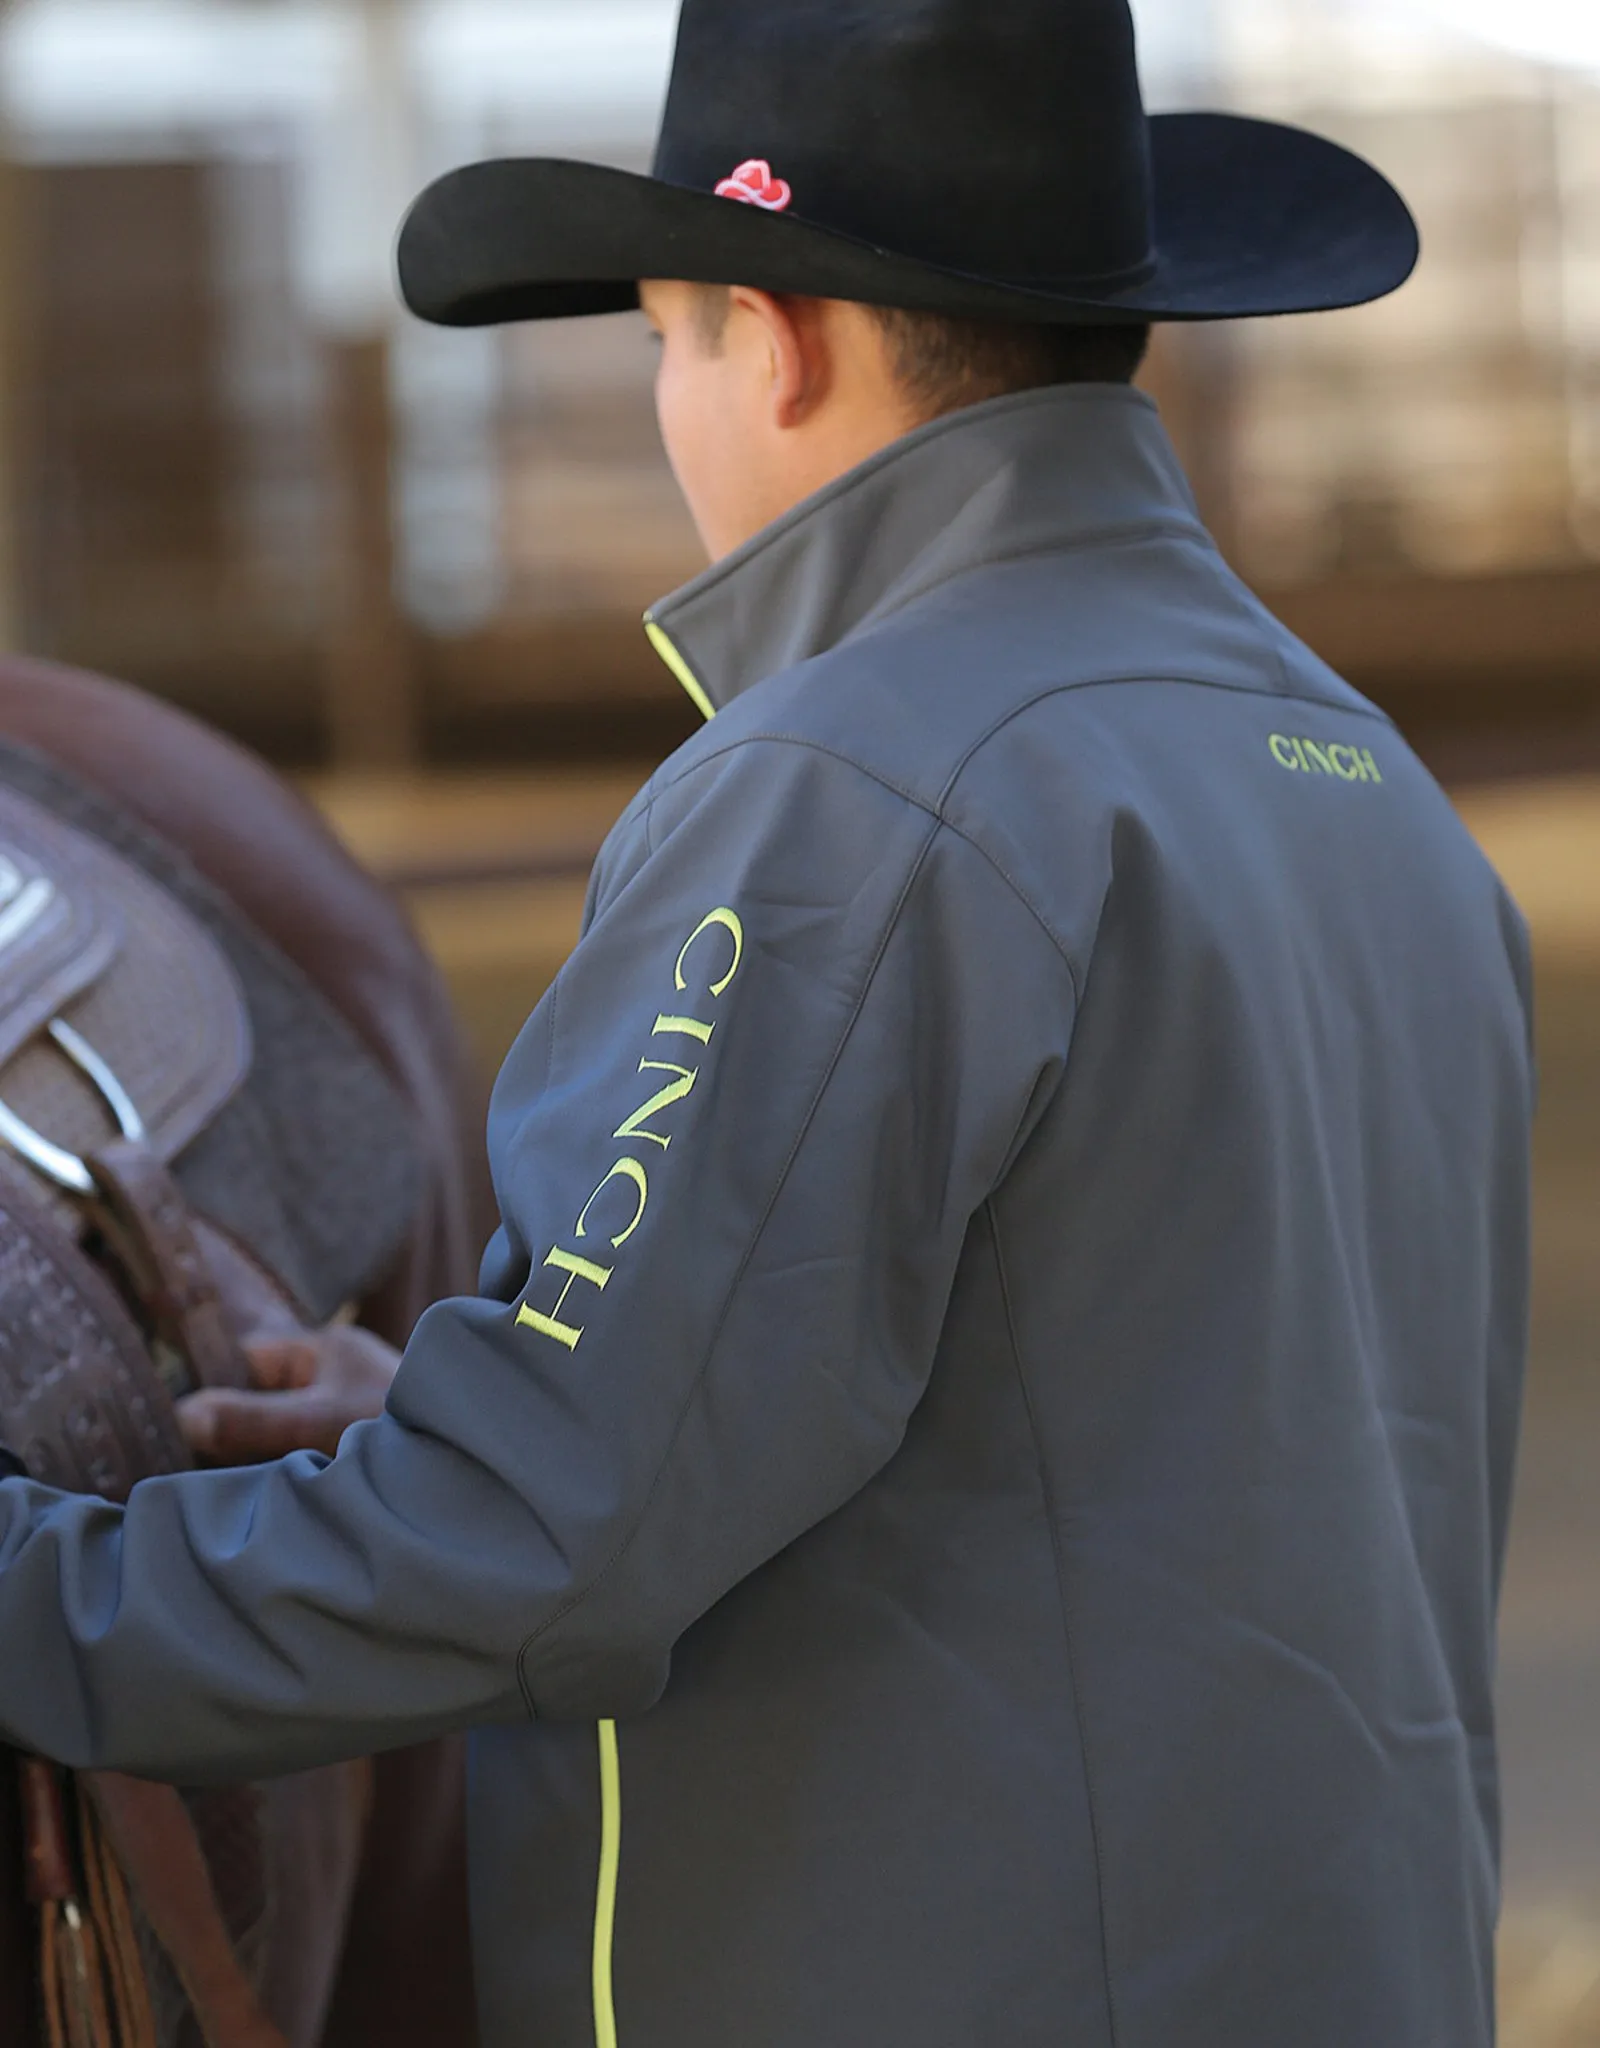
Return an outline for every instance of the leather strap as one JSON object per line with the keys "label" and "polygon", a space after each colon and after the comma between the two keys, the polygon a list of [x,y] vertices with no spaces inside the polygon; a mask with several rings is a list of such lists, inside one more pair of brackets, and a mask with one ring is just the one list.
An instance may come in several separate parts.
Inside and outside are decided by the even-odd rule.
{"label": "leather strap", "polygon": [[76,1786],[81,1857],[92,1924],[98,1930],[110,2009],[115,2014],[118,2038],[114,2048],[160,2048],[146,1965],[125,1877],[81,1780]]}
{"label": "leather strap", "polygon": [[[121,1500],[145,1474],[182,1469],[188,1461],[166,1391],[117,1292],[37,1198],[25,1176],[0,1157],[0,1425],[38,1480]],[[85,1781],[103,1829],[152,1929],[172,1963],[210,2048],[286,2048],[283,2037],[265,2020],[238,1955],[188,1808],[177,1791],[96,1774]],[[126,1145],[97,1161],[104,1225],[160,1333],[209,1384],[246,1384],[247,1371],[178,1190],[154,1156]],[[73,2048],[102,2048],[101,2015],[117,1951],[79,1882],[78,1859],[54,1767],[23,1759],[21,1773],[31,1896],[42,1913],[51,2024]],[[252,1811],[234,1835],[230,1881],[257,1903],[262,1886],[259,1817]]]}
{"label": "leather strap", "polygon": [[85,1781],[108,1838],[153,1931],[176,1970],[208,2048],[289,2048],[285,2038],[265,2015],[239,1961],[192,1820],[180,1794],[171,1788],[104,1773],[93,1773]]}
{"label": "leather strap", "polygon": [[40,1987],[49,2048],[120,2048],[119,2036],[114,2030],[102,1946],[79,1884],[78,1861],[70,1831],[60,1771],[36,1759],[22,1759],[20,1771],[29,1897],[40,1915]]}
{"label": "leather strap", "polygon": [[248,1364],[197,1236],[188,1204],[171,1173],[147,1144],[121,1139],[104,1146],[88,1162],[100,1195],[99,1216],[112,1248],[129,1273],[141,1306],[153,1324],[156,1338],[176,1354],[193,1385],[245,1389],[251,1384]]}
{"label": "leather strap", "polygon": [[139,1478],[186,1469],[191,1463],[170,1399],[130,1314],[112,1285],[56,1222],[24,1171],[0,1154],[0,1434],[33,1479],[55,1487],[124,1502]]}
{"label": "leather strap", "polygon": [[75,1898],[77,1889],[65,1809],[58,1768],[39,1759],[24,1756],[18,1760],[24,1834],[28,1895],[33,1905],[63,1904]]}

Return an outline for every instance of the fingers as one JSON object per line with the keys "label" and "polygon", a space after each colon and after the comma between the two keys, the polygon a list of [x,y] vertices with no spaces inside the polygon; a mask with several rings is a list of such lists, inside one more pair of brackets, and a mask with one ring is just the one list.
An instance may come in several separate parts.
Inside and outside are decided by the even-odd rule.
{"label": "fingers", "polygon": [[340,1439],[353,1418],[319,1394],[288,1392],[253,1393],[209,1388],[178,1403],[178,1421],[193,1456],[207,1464],[246,1465],[275,1461],[298,1450],[319,1451],[330,1457],[337,1454]]}
{"label": "fingers", "polygon": [[310,1387],[316,1381],[318,1360],[314,1337],[248,1339],[244,1346],[255,1387],[266,1392],[283,1392]]}
{"label": "fingers", "polygon": [[356,1422],[380,1416],[401,1356],[380,1340],[358,1329],[337,1328],[296,1337],[265,1337],[245,1343],[255,1390],[204,1389],[179,1404],[179,1421],[195,1458],[211,1464],[251,1464],[271,1461],[308,1448],[333,1457],[346,1430]]}

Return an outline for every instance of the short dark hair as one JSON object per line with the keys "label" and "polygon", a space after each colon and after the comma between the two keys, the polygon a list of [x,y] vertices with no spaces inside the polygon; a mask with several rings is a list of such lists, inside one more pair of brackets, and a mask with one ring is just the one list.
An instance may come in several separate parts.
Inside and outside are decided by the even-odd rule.
{"label": "short dark hair", "polygon": [[870,308],[884,334],[896,380],[917,409],[931,417],[990,399],[1050,386],[1089,383],[1132,383],[1146,358],[1152,333],[1148,324],[1078,326],[966,318],[891,308]]}
{"label": "short dark hair", "polygon": [[[918,413],[930,419],[983,401],[1050,386],[1098,382],[1128,384],[1137,376],[1150,346],[1151,328],[1145,323],[1070,325],[957,317],[935,312],[873,306],[867,308],[882,331],[896,380]],[[731,305],[730,287],[701,286],[696,321],[704,345],[713,350],[720,347]]]}

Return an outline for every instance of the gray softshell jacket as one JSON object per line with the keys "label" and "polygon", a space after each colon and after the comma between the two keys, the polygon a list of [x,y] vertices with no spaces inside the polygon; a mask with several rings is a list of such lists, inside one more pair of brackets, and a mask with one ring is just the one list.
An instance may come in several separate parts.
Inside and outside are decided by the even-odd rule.
{"label": "gray softshell jacket", "polygon": [[657,645],[715,717],[628,809],[598,864],[585,938],[513,1049],[489,1134],[503,1219],[476,1298],[436,1306],[417,1329],[385,1419],[351,1432],[338,1459],[149,1482],[124,1510],[0,1485],[0,1735],[67,1759],[193,1782],[314,1764],[471,1724],[475,1929],[488,2048],[1487,2048],[1498,1844],[1491,1643],[1524,1351],[1530,1069],[1526,937],[1496,879],[1395,729],[1278,626],[1218,558],[1148,401],[1092,387],[1011,398],[929,426],[827,490],[658,610]]}

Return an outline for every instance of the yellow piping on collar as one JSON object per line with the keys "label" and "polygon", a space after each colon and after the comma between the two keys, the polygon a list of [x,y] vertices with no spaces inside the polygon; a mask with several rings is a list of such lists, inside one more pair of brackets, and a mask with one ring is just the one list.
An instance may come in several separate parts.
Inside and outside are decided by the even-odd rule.
{"label": "yellow piping on collar", "polygon": [[646,633],[654,650],[706,720],[710,721],[716,714],[716,707],[684,658],[666,633],[653,618],[647,616],[644,622]]}

